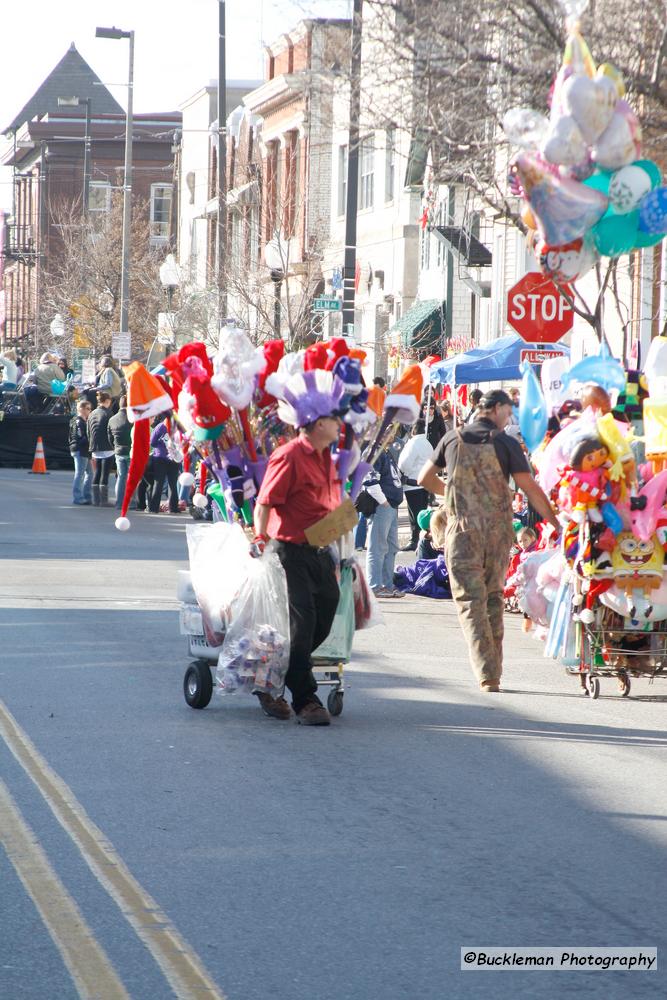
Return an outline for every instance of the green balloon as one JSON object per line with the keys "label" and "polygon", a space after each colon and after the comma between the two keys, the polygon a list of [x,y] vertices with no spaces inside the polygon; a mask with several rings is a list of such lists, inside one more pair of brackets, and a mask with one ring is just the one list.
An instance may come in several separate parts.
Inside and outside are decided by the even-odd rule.
{"label": "green balloon", "polygon": [[634,249],[638,236],[639,211],[637,209],[625,215],[607,214],[591,229],[597,250],[601,255],[609,257],[617,257]]}
{"label": "green balloon", "polygon": [[658,166],[655,162],[647,159],[632,161],[634,162],[630,165],[638,167],[645,171],[650,178],[652,190],[660,185],[662,180],[660,168]]}
{"label": "green balloon", "polygon": [[610,184],[614,171],[611,172],[596,170],[596,172],[582,182],[585,186],[599,191],[606,195],[608,194]]}
{"label": "green balloon", "polygon": [[665,233],[655,234],[646,233],[642,231],[638,231],[635,243],[635,249],[639,249],[654,246],[661,242],[664,238],[666,234]]}

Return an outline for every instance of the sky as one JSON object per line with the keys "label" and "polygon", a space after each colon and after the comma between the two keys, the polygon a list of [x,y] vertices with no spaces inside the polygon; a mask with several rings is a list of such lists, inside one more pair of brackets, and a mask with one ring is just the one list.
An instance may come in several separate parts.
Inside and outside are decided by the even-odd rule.
{"label": "sky", "polygon": [[[136,113],[176,110],[182,102],[218,75],[218,0],[114,0],[113,4],[100,0],[32,0],[28,3],[7,2],[2,5],[2,51],[0,55],[0,128],[6,127],[59,62],[72,43],[122,105],[126,107],[126,82],[128,71],[128,42],[95,38],[96,25],[135,31],[135,64],[134,109]],[[305,16],[332,17],[350,16],[351,0],[226,0],[227,50],[227,79],[248,80],[263,78],[262,44],[270,42]],[[11,176],[7,170],[0,170],[0,209],[11,207]]]}

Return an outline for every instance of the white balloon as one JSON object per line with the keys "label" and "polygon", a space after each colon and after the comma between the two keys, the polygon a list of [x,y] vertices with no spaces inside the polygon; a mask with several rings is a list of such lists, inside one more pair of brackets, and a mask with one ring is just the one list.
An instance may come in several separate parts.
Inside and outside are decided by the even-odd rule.
{"label": "white balloon", "polygon": [[562,375],[570,366],[569,358],[565,356],[547,358],[542,364],[540,379],[548,413],[553,414],[567,397],[567,390],[562,383]]}
{"label": "white balloon", "polygon": [[629,165],[620,169],[613,175],[609,187],[609,195],[610,203],[618,214],[626,214],[633,210],[641,200],[651,189],[651,180],[647,172],[639,166]]}
{"label": "white balloon", "polygon": [[513,144],[525,149],[538,150],[542,144],[549,130],[549,121],[544,115],[529,108],[516,107],[509,110],[503,117],[502,126],[509,141]]}
{"label": "white balloon", "polygon": [[581,15],[585,12],[589,5],[589,0],[558,0],[559,3],[566,17],[569,18],[580,19]]}

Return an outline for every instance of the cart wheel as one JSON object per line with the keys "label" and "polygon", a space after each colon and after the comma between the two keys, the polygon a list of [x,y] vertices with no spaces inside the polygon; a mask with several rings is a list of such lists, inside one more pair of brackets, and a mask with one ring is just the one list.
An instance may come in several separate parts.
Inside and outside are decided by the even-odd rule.
{"label": "cart wheel", "polygon": [[210,667],[207,661],[201,660],[195,660],[188,667],[185,674],[183,683],[184,695],[187,704],[194,709],[203,709],[208,705],[212,697],[213,685]]}
{"label": "cart wheel", "polygon": [[600,682],[599,678],[594,676],[588,675],[587,680],[587,691],[589,696],[594,700],[598,698],[600,691]]}
{"label": "cart wheel", "polygon": [[619,689],[622,697],[626,697],[630,694],[631,688],[631,683],[629,675],[625,671],[621,671],[618,676]]}
{"label": "cart wheel", "polygon": [[343,692],[336,688],[335,688],[330,691],[327,700],[327,706],[329,713],[333,716],[339,716],[343,710],[343,701],[344,697]]}

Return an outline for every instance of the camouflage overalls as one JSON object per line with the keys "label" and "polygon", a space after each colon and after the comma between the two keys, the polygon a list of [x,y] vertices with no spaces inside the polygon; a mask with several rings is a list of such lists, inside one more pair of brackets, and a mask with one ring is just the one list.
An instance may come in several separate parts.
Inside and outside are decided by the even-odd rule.
{"label": "camouflage overalls", "polygon": [[499,682],[502,672],[503,613],[504,609],[503,590],[513,536],[511,496],[491,439],[485,444],[467,444],[458,432],[456,466],[449,470],[445,496],[447,519],[445,543],[445,556],[453,598],[456,603],[459,620],[468,644],[471,664],[479,681]]}

